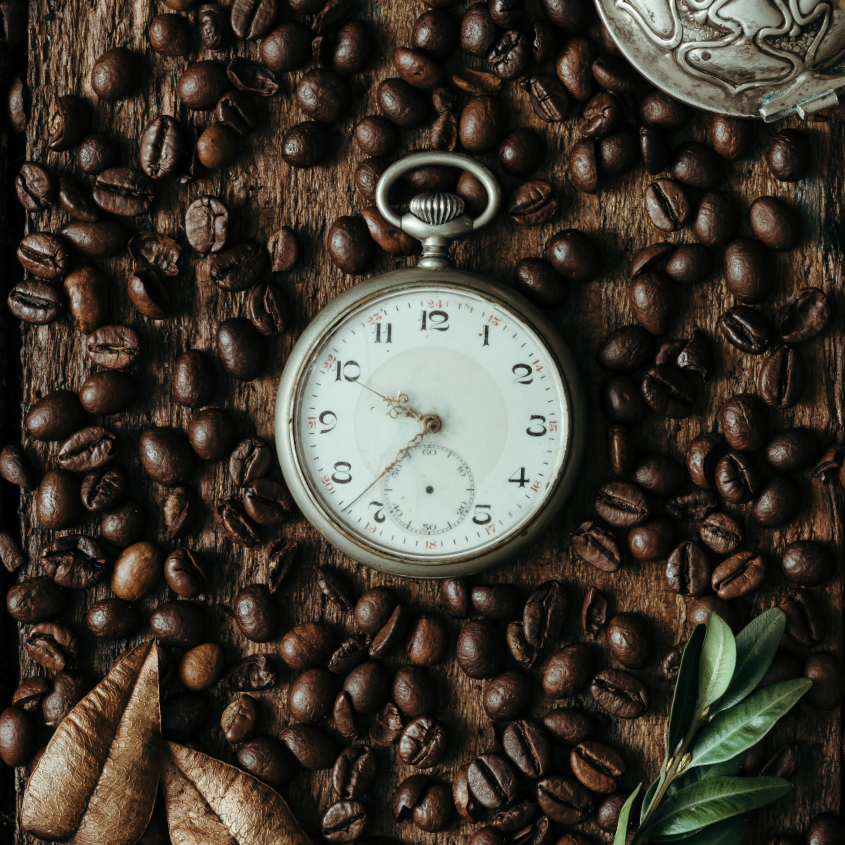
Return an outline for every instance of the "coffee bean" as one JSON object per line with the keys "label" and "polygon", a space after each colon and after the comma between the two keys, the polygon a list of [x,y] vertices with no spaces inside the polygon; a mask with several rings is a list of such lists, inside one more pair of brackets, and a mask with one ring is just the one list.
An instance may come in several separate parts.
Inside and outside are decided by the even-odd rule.
{"label": "coffee bean", "polygon": [[158,606],[150,618],[150,629],[161,645],[188,650],[202,643],[206,634],[206,624],[204,612],[200,606],[192,602],[186,601],[168,601]]}
{"label": "coffee bean", "polygon": [[154,269],[143,267],[136,267],[130,276],[127,283],[127,291],[131,302],[138,312],[153,320],[163,320],[167,318],[172,308],[172,303],[167,287],[159,274]]}
{"label": "coffee bean", "polygon": [[88,693],[92,685],[88,678],[80,672],[63,671],[58,673],[53,680],[53,690],[45,696],[42,702],[42,716],[49,727],[57,727],[83,697]]}
{"label": "coffee bean", "polygon": [[596,278],[602,272],[604,260],[600,250],[594,241],[583,231],[576,229],[565,229],[552,236],[546,243],[547,258],[558,273],[569,280],[576,282],[588,282]]}
{"label": "coffee bean", "polygon": [[592,72],[598,84],[608,91],[621,96],[630,95],[643,85],[643,80],[627,61],[617,56],[601,56],[592,63]]}
{"label": "coffee bean", "polygon": [[641,488],[632,483],[624,481],[612,481],[603,485],[597,492],[594,505],[597,514],[613,527],[628,528],[643,524],[651,513],[647,499]]}
{"label": "coffee bean", "polygon": [[267,784],[277,789],[285,786],[292,780],[295,770],[295,765],[293,756],[283,742],[271,737],[260,736],[248,740],[241,745],[237,753],[237,762],[247,772]]}
{"label": "coffee bean", "polygon": [[800,488],[795,480],[788,476],[778,476],[771,480],[764,488],[752,505],[751,514],[757,523],[764,527],[771,528],[778,527],[789,523],[794,520],[801,508],[802,500]]}
{"label": "coffee bean", "polygon": [[142,468],[153,480],[165,487],[173,487],[186,483],[194,474],[196,462],[189,443],[182,434],[173,429],[161,427],[144,430],[140,438],[139,446]]}
{"label": "coffee bean", "polygon": [[248,484],[243,494],[244,506],[249,517],[261,526],[274,526],[282,524],[290,519],[293,511],[293,502],[286,488],[282,485],[268,479],[256,479]]}
{"label": "coffee bean", "polygon": [[15,707],[9,707],[0,713],[0,757],[6,765],[13,767],[22,766],[28,763],[35,750],[36,736],[35,722],[29,714]]}
{"label": "coffee bean", "polygon": [[265,352],[260,334],[254,327],[250,321],[244,318],[233,318],[223,322],[218,326],[216,334],[216,344],[217,352],[224,370],[232,377],[242,381],[251,381],[258,377],[264,368]]}
{"label": "coffee bean", "polygon": [[652,175],[656,175],[665,169],[668,163],[670,153],[668,141],[663,130],[654,126],[640,126],[639,131],[639,140],[640,152],[646,172]]}
{"label": "coffee bean", "polygon": [[696,397],[695,389],[690,379],[678,367],[662,364],[650,368],[646,371],[641,384],[642,396],[648,406],[658,413],[673,419],[686,419],[692,412]]}
{"label": "coffee bean", "polygon": [[607,621],[607,601],[604,595],[592,585],[586,593],[582,607],[581,616],[582,629],[589,638],[594,640],[604,627]]}
{"label": "coffee bean", "polygon": [[729,161],[734,161],[743,157],[751,146],[753,142],[754,129],[752,121],[732,117],[725,115],[715,114],[710,117],[709,129],[711,142],[716,152],[723,158]]}
{"label": "coffee bean", "polygon": [[443,83],[443,69],[438,62],[422,53],[414,50],[400,47],[395,50],[393,56],[393,62],[396,70],[402,80],[415,88],[424,89],[435,88]]}
{"label": "coffee bean", "polygon": [[703,543],[710,549],[718,554],[732,554],[742,542],[743,536],[741,524],[727,514],[717,512],[708,515],[699,528],[699,535]]}
{"label": "coffee bean", "polygon": [[712,585],[719,597],[727,600],[741,596],[758,589],[765,579],[766,573],[765,559],[758,552],[745,551],[735,554],[717,566],[713,573],[712,580]]}
{"label": "coffee bean", "polygon": [[120,221],[102,219],[94,222],[72,221],[66,224],[60,229],[59,234],[73,245],[77,252],[87,257],[100,258],[112,257],[122,252],[125,248],[129,239],[130,232]]}
{"label": "coffee bean", "polygon": [[709,275],[713,267],[713,255],[703,244],[683,244],[659,243],[643,249],[636,253],[629,267],[629,276],[632,280],[639,275],[651,270],[658,270],[674,281],[684,284],[697,284]]}
{"label": "coffee bean", "polygon": [[570,109],[569,96],[566,88],[556,77],[541,73],[527,76],[520,80],[519,86],[528,93],[535,114],[546,123],[560,122],[566,119]]}
{"label": "coffee bean", "polygon": [[155,544],[147,542],[138,542],[124,549],[115,563],[111,577],[111,589],[116,596],[127,601],[135,601],[149,594],[159,585],[163,572],[163,557],[160,550]]}
{"label": "coffee bean", "polygon": [[238,291],[245,290],[254,284],[263,272],[267,264],[267,253],[255,243],[246,242],[231,247],[212,256],[208,261],[208,266],[210,278],[222,291]]}
{"label": "coffee bean", "polygon": [[75,146],[90,133],[92,118],[91,109],[87,101],[77,95],[65,95],[58,98],[56,102],[56,111],[49,117],[48,128],[49,133],[48,146],[53,152],[64,152]]}
{"label": "coffee bean", "polygon": [[222,95],[233,87],[231,82],[223,65],[217,62],[209,60],[202,60],[188,66],[179,77],[177,84],[177,96],[190,110],[212,110]]}
{"label": "coffee bean", "polygon": [[542,584],[531,594],[526,602],[523,613],[523,628],[526,641],[537,650],[558,641],[568,614],[568,598],[561,581],[551,580]]}
{"label": "coffee bean", "polygon": [[[534,721],[522,720],[509,723],[504,732],[502,743],[505,754],[522,774],[531,779],[538,779],[546,777],[552,766],[552,748],[543,727]],[[519,829],[531,821],[536,813],[536,805],[522,805],[522,813],[516,807],[509,818],[504,818],[501,813],[494,823],[497,827]],[[518,827],[513,826],[517,821],[521,822]]]}
{"label": "coffee bean", "polygon": [[89,334],[101,326],[108,319],[109,303],[109,286],[104,276],[93,266],[87,265],[76,269],[66,276],[63,284],[74,326],[79,331]]}
{"label": "coffee bean", "polygon": [[717,509],[717,500],[715,494],[708,490],[698,490],[691,493],[670,498],[665,501],[663,508],[665,513],[672,518],[681,521],[696,521],[701,520]]}
{"label": "coffee bean", "polygon": [[15,188],[19,201],[26,211],[37,213],[47,210],[54,204],[57,193],[55,180],[47,170],[35,162],[24,162],[14,181]]}
{"label": "coffee bean", "polygon": [[24,643],[25,650],[32,660],[50,670],[60,671],[71,665],[79,654],[79,643],[73,632],[65,626],[52,622],[45,622],[33,626],[27,633]]}
{"label": "coffee bean", "polygon": [[710,587],[712,571],[712,566],[706,553],[697,542],[685,541],[676,546],[667,560],[665,572],[665,580],[668,587],[678,594],[696,596],[705,593]]}
{"label": "coffee bean", "polygon": [[437,60],[442,61],[451,53],[458,39],[458,26],[454,18],[448,13],[438,9],[432,9],[423,13],[416,19],[411,35],[411,41],[415,49]]}
{"label": "coffee bean", "polygon": [[237,37],[250,41],[259,39],[268,32],[277,13],[278,5],[277,0],[235,0],[231,5],[230,21],[232,29]]}
{"label": "coffee bean", "polygon": [[709,246],[716,246],[728,243],[734,236],[739,224],[739,211],[735,203],[727,194],[720,192],[712,192],[705,195],[700,201],[693,225],[693,231],[698,240]]}
{"label": "coffee bean", "polygon": [[775,327],[784,343],[792,344],[802,343],[815,337],[822,332],[830,320],[833,312],[833,302],[820,288],[808,287],[797,290],[778,311],[775,318]]}
{"label": "coffee bean", "polygon": [[12,705],[26,712],[39,712],[41,709],[41,704],[44,697],[49,691],[51,687],[47,679],[40,677],[34,677],[22,682],[17,688],[13,694],[12,699]]}
{"label": "coffee bean", "polygon": [[777,251],[786,251],[791,249],[799,243],[803,236],[802,225],[795,209],[774,197],[765,196],[757,198],[752,204],[749,213],[750,223],[755,236],[766,246]]}
{"label": "coffee bean", "polygon": [[623,719],[636,719],[643,715],[649,707],[649,696],[647,688],[637,677],[628,672],[621,670],[603,670],[593,678],[590,689],[593,700],[606,712]]}
{"label": "coffee bean", "polygon": [[639,102],[638,115],[641,122],[650,126],[656,126],[671,131],[681,128],[689,119],[691,112],[689,108],[677,100],[662,92],[655,89],[650,92]]}
{"label": "coffee bean", "polygon": [[496,754],[482,754],[470,763],[467,775],[470,790],[474,798],[484,807],[488,809],[498,809],[513,802],[517,793],[517,777],[512,765],[504,756]]}
{"label": "coffee bean", "polygon": [[210,580],[210,572],[203,557],[197,553],[187,549],[176,549],[167,556],[164,566],[164,577],[169,587],[178,595],[184,598],[195,598],[207,591]]}
{"label": "coffee bean", "polygon": [[713,374],[715,365],[709,339],[701,329],[694,329],[691,337],[687,340],[667,341],[662,344],[655,357],[655,362],[658,366],[663,365],[672,365],[676,368],[696,373],[706,382]]}
{"label": "coffee bean", "polygon": [[689,187],[702,190],[712,190],[722,178],[723,172],[723,165],[719,158],[711,148],[698,142],[690,141],[683,143],[675,149],[670,164],[670,168],[675,179]]}
{"label": "coffee bean", "polygon": [[495,24],[491,16],[486,2],[477,2],[468,7],[461,22],[460,31],[461,46],[470,54],[479,57],[485,57],[495,39]]}
{"label": "coffee bean", "polygon": [[[234,606],[234,615],[235,621],[242,634],[251,641],[260,643],[267,642],[274,638],[278,623],[278,610],[268,588],[265,584],[253,584],[239,590],[236,596]],[[331,700],[335,696],[332,689]]]}
{"label": "coffee bean", "polygon": [[595,669],[595,654],[589,645],[581,643],[575,643],[565,647],[554,654],[545,666],[542,684],[544,693],[551,698],[569,697],[575,694],[588,684]]}
{"label": "coffee bean", "polygon": [[427,616],[421,616],[410,627],[405,642],[405,650],[412,664],[425,666],[438,664],[445,655],[448,642],[447,633],[443,624],[437,617]]}
{"label": "coffee bean", "polygon": [[84,535],[66,535],[55,540],[49,545],[41,549],[39,556],[41,567],[46,575],[54,580],[59,586],[69,589],[85,589],[99,583],[105,576],[108,564],[106,552],[99,543]]}
{"label": "coffee bean", "polygon": [[40,441],[55,441],[64,440],[80,426],[83,420],[83,409],[76,394],[68,390],[60,389],[49,393],[31,406],[24,419],[24,424],[30,437]]}
{"label": "coffee bean", "polygon": [[626,128],[616,133],[597,139],[595,147],[595,154],[598,176],[600,180],[609,180],[620,176],[632,170],[639,162],[639,152],[638,139],[631,129]]}
{"label": "coffee bean", "polygon": [[302,623],[289,630],[283,637],[280,648],[280,654],[285,663],[292,668],[300,670],[312,668],[316,666],[329,656],[332,646],[332,636],[328,628],[320,623]]}
{"label": "coffee bean", "polygon": [[778,600],[778,607],[785,613],[787,620],[786,633],[795,642],[807,648],[814,648],[821,644],[826,635],[826,623],[823,608],[813,593],[799,587],[792,587],[781,594]]}
{"label": "coffee bean", "polygon": [[18,486],[27,491],[33,491],[37,486],[32,468],[28,459],[22,448],[15,444],[7,444],[0,451],[0,476],[10,483]]}
{"label": "coffee bean", "polygon": [[504,649],[500,633],[493,623],[486,619],[470,621],[461,628],[456,647],[456,659],[460,668],[468,677],[476,679],[491,678],[498,673],[504,658]]}
{"label": "coffee bean", "polygon": [[524,632],[521,622],[513,621],[507,625],[506,632],[506,642],[508,649],[513,657],[521,666],[529,668],[533,667],[539,656],[540,650],[528,644]]}
{"label": "coffee bean", "polygon": [[184,486],[177,486],[167,489],[162,509],[168,539],[177,539],[186,536],[193,526],[196,518],[197,505],[195,497],[191,489]]}
{"label": "coffee bean", "polygon": [[784,473],[798,473],[806,471],[815,465],[822,452],[822,445],[817,435],[811,430],[799,427],[795,427],[778,433],[769,442],[766,447],[766,458],[769,465],[775,472]]}
{"label": "coffee bean", "polygon": [[587,104],[578,123],[578,130],[583,135],[599,138],[612,134],[624,123],[625,113],[623,102],[613,94],[602,92],[593,97]]}
{"label": "coffee bean", "polygon": [[803,845],[831,845],[840,840],[845,832],[845,826],[839,818],[828,812],[822,812],[813,817],[804,831],[802,839]]}
{"label": "coffee bean", "polygon": [[477,612],[495,621],[509,621],[515,617],[521,602],[521,598],[518,589],[512,584],[499,584],[491,586],[481,586],[473,588],[471,594],[471,601],[473,609]]}
{"label": "coffee bean", "polygon": [[[461,112],[459,129],[460,141],[465,150],[470,153],[477,154],[488,152],[496,147],[504,133],[507,117],[505,106],[499,98],[488,95],[480,95],[471,98]],[[522,203],[528,201],[527,197],[522,199]]]}
{"label": "coffee bean", "polygon": [[191,408],[197,408],[211,401],[214,393],[214,373],[212,367],[203,353],[197,350],[188,350],[178,357],[173,368],[173,389],[174,399],[181,405]]}
{"label": "coffee bean", "polygon": [[652,224],[657,228],[666,232],[674,232],[682,228],[689,219],[692,211],[690,202],[684,188],[677,182],[668,178],[661,178],[650,184],[645,193],[646,212]]}
{"label": "coffee bean", "polygon": [[543,813],[550,819],[558,824],[571,825],[578,824],[584,821],[593,810],[593,801],[591,793],[576,780],[555,775],[539,781],[536,788],[537,801]]}
{"label": "coffee bean", "polygon": [[177,57],[186,55],[190,51],[191,37],[191,30],[187,20],[183,17],[173,14],[162,14],[156,16],[151,20],[148,31],[150,44],[157,54],[167,57]]}
{"label": "coffee bean", "polygon": [[218,503],[214,509],[215,522],[220,531],[230,540],[238,545],[248,548],[256,546],[260,541],[259,528],[247,514],[242,504],[234,499]]}
{"label": "coffee bean", "polygon": [[369,715],[378,711],[383,705],[387,696],[390,685],[389,677],[381,664],[373,660],[369,660],[354,668],[345,679],[342,689],[349,694],[356,714]]}
{"label": "coffee bean", "polygon": [[534,180],[522,184],[512,193],[509,199],[506,211],[511,220],[520,226],[536,226],[548,222],[557,212],[559,205],[559,195],[551,184],[542,180]]}
{"label": "coffee bean", "polygon": [[764,765],[760,771],[760,776],[772,776],[790,779],[794,777],[801,765],[802,756],[800,747],[793,744],[784,744]]}
{"label": "coffee bean", "polygon": [[731,451],[717,461],[715,472],[715,485],[718,492],[726,501],[736,504],[745,504],[760,493],[762,486],[762,481],[759,470],[749,454],[741,452]]}
{"label": "coffee bean", "polygon": [[652,337],[643,327],[635,325],[621,327],[612,332],[601,344],[596,353],[596,360],[599,365],[607,369],[624,373],[631,373],[643,366],[653,354],[654,344]]}
{"label": "coffee bean", "polygon": [[116,145],[108,136],[94,133],[81,142],[77,150],[77,163],[83,172],[91,174],[96,174],[110,166],[117,160],[118,152]]}
{"label": "coffee bean", "polygon": [[294,680],[289,690],[287,703],[289,712],[292,718],[299,722],[307,724],[315,723],[323,719],[331,713],[335,696],[335,684],[331,674],[327,670],[314,668],[305,671]]}
{"label": "coffee bean", "polygon": [[277,673],[266,655],[260,655],[256,654],[241,660],[221,678],[218,685],[219,689],[241,690],[245,689],[252,690],[264,690],[276,685],[278,678]]}
{"label": "coffee bean", "polygon": [[71,473],[63,469],[48,471],[42,478],[35,495],[36,517],[42,526],[51,530],[64,530],[72,527],[81,515],[79,483]]}
{"label": "coffee bean", "polygon": [[124,47],[116,47],[107,51],[98,58],[94,64],[91,74],[91,85],[94,91],[101,99],[111,102],[127,97],[136,86],[140,74],[141,66],[139,58],[136,54]]}
{"label": "coffee bean", "polygon": [[781,568],[784,574],[790,581],[803,586],[817,586],[824,583],[830,579],[835,571],[836,565],[834,558],[830,551],[824,546],[812,541],[796,541],[787,546],[783,553],[781,560]]}
{"label": "coffee bean", "polygon": [[461,578],[443,579],[440,583],[440,603],[453,618],[462,619],[468,615],[470,602],[468,589],[465,580]]}
{"label": "coffee bean", "polygon": [[577,707],[552,709],[543,719],[543,723],[546,729],[556,741],[566,746],[574,747],[583,742],[592,738],[597,729],[597,723],[591,715],[582,709]]}
{"label": "coffee bean", "polygon": [[597,57],[597,51],[593,43],[583,36],[576,36],[569,39],[565,44],[556,61],[556,68],[557,76],[572,96],[577,100],[585,102],[591,99],[595,90],[596,82],[592,72],[592,65]]}
{"label": "coffee bean", "polygon": [[107,212],[121,216],[136,217],[150,212],[155,195],[153,184],[149,177],[140,171],[125,167],[112,167],[101,172],[97,175],[93,193],[94,201]]}
{"label": "coffee bean", "polygon": [[430,717],[418,717],[406,726],[401,736],[399,744],[399,758],[408,765],[421,769],[428,769],[436,765],[443,756],[446,750],[447,736],[441,724]]}
{"label": "coffee bean", "polygon": [[633,281],[629,289],[629,303],[633,316],[647,331],[654,335],[665,334],[677,313],[679,306],[678,297],[668,277],[659,271],[649,271],[639,274]]}
{"label": "coffee bean", "polygon": [[364,273],[369,265],[372,257],[372,243],[366,223],[358,216],[341,216],[335,220],[329,230],[327,240],[327,248],[333,262],[342,272],[357,275]]}
{"label": "coffee bean", "polygon": [[33,234],[26,235],[21,241],[17,250],[17,257],[23,268],[38,278],[53,281],[62,278],[69,267],[70,261],[70,256],[65,242],[61,237],[44,232],[38,232]]}
{"label": "coffee bean", "polygon": [[102,515],[100,523],[100,531],[102,538],[112,545],[122,548],[130,546],[141,539],[147,524],[147,516],[145,506],[138,502],[131,500],[125,500]]}
{"label": "coffee bean", "polygon": [[808,136],[796,129],[788,128],[777,131],[770,139],[767,150],[766,159],[772,176],[776,179],[783,182],[796,182],[806,175],[812,165],[812,155]]}
{"label": "coffee bean", "polygon": [[629,429],[619,424],[608,427],[608,450],[611,466],[615,475],[620,476],[628,474],[633,467],[636,456],[636,448]]}
{"label": "coffee bean", "polygon": [[378,633],[384,625],[388,622],[398,603],[392,592],[385,587],[375,587],[363,593],[356,604],[354,613],[356,624],[366,633],[372,636]]}
{"label": "coffee bean", "polygon": [[487,64],[500,80],[510,81],[522,76],[533,60],[531,40],[528,35],[516,29],[508,29],[493,45],[487,55]]}
{"label": "coffee bean", "polygon": [[378,770],[377,757],[371,749],[361,746],[352,745],[346,748],[339,756],[335,762],[332,772],[332,784],[337,795],[344,800],[353,800],[361,798],[369,791],[373,784]]}
{"label": "coffee bean", "polygon": [[588,521],[581,524],[572,537],[572,543],[573,549],[578,556],[596,568],[606,572],[616,572],[622,565],[622,555],[614,536],[594,521]]}
{"label": "coffee bean", "polygon": [[367,226],[371,238],[386,252],[392,255],[409,255],[416,254],[421,249],[418,241],[388,222],[376,207],[371,206],[361,210],[360,214]]}
{"label": "coffee bean", "polygon": [[233,745],[237,745],[251,738],[255,730],[260,717],[259,705],[257,700],[253,697],[242,693],[224,711],[221,718],[221,727],[228,742]]}
{"label": "coffee bean", "polygon": [[7,298],[7,304],[12,314],[21,321],[35,325],[47,325],[59,319],[66,309],[66,302],[62,292],[49,282],[25,281],[16,285],[11,289]]}
{"label": "coffee bean", "polygon": [[[275,95],[280,87],[275,73],[262,63],[248,58],[239,57],[232,60],[228,65],[226,69],[227,76],[234,87],[239,91],[264,97],[271,97]],[[339,107],[338,102],[329,103],[333,96],[328,89],[324,92],[325,101],[321,103],[315,101],[313,93],[310,88],[311,80],[305,82],[301,82],[297,89],[297,100],[303,110],[310,114],[304,102],[308,102],[312,108],[322,109],[324,114],[329,115]],[[324,122],[334,122],[339,118],[335,117]],[[300,100],[300,89],[305,92]]]}
{"label": "coffee bean", "polygon": [[470,790],[468,776],[469,764],[464,764],[457,770],[452,783],[452,796],[454,805],[460,817],[467,821],[474,822],[478,820],[482,813],[482,808],[476,801]]}
{"label": "coffee bean", "polygon": [[188,426],[188,436],[190,444],[197,456],[204,460],[217,460],[222,458],[229,452],[235,432],[234,422],[228,412],[220,409],[209,408],[197,412],[191,419]]}
{"label": "coffee bean", "polygon": [[29,91],[19,73],[13,80],[8,89],[6,100],[6,111],[11,129],[18,134],[24,134],[28,122],[29,106]]}
{"label": "coffee bean", "polygon": [[491,17],[496,25],[503,28],[517,27],[521,24],[525,13],[524,0],[490,0],[488,6]]}
{"label": "coffee bean", "polygon": [[[832,710],[839,705],[845,696],[845,672],[841,663],[837,658],[829,654],[816,652],[808,658],[804,668],[804,677],[812,681],[813,685],[804,698],[813,708],[824,711]],[[836,840],[831,838],[831,842]]]}
{"label": "coffee bean", "polygon": [[602,412],[607,419],[612,422],[632,425],[642,420],[645,414],[645,409],[639,388],[635,380],[626,374],[614,374],[605,380],[600,388],[599,401]]}
{"label": "coffee bean", "polygon": [[798,350],[791,347],[782,346],[768,353],[761,368],[758,379],[758,390],[763,401],[771,407],[786,409],[793,407],[799,400],[805,384],[805,372],[803,360]]}
{"label": "coffee bean", "polygon": [[623,758],[612,748],[596,741],[587,741],[580,744],[571,752],[570,761],[573,774],[583,785],[594,792],[607,794],[616,791],[620,782],[626,774],[626,767]]}
{"label": "coffee bean", "polygon": [[686,465],[691,479],[696,486],[705,489],[711,489],[716,463],[723,451],[723,441],[715,434],[705,433],[698,436],[691,441],[686,451]]}
{"label": "coffee bean", "polygon": [[524,176],[541,164],[543,154],[543,145],[539,136],[532,130],[523,127],[519,127],[508,134],[499,146],[498,153],[499,162],[506,173],[513,176]]}
{"label": "coffee bean", "polygon": [[542,308],[557,308],[564,304],[568,297],[568,287],[565,279],[545,260],[533,258],[524,258],[517,263],[515,270],[515,279],[518,290],[527,298]]}
{"label": "coffee bean", "polygon": [[607,626],[609,648],[614,658],[628,668],[642,668],[649,660],[651,649],[651,636],[644,620],[640,615],[631,613],[619,613],[611,619]]}
{"label": "coffee bean", "polygon": [[100,217],[100,211],[93,201],[80,187],[73,177],[68,174],[62,174],[59,180],[59,202],[63,210],[75,219],[84,222],[97,222]]}
{"label": "coffee bean", "polygon": [[845,456],[845,452],[841,444],[836,444],[829,447],[813,469],[811,475],[814,478],[820,478],[826,481],[830,480],[838,474],[840,474]]}
{"label": "coffee bean", "polygon": [[[539,812],[539,807],[534,801],[523,801],[515,805],[496,812],[492,820],[492,827],[481,829],[491,831],[497,836],[501,836],[501,832],[519,835],[527,829],[530,829]],[[504,845],[505,840],[503,836],[501,839],[487,840],[482,838],[481,842],[490,845],[501,843]],[[476,844],[475,837],[469,841]],[[515,723],[516,726],[530,723]]]}
{"label": "coffee bean", "polygon": [[398,127],[405,129],[417,128],[427,121],[429,109],[429,105],[419,91],[400,78],[388,78],[379,85],[377,92],[378,105],[382,114]]}
{"label": "coffee bean", "polygon": [[214,643],[203,643],[192,648],[185,653],[179,665],[179,679],[188,690],[198,691],[210,688],[216,684],[222,674],[224,662],[223,648]]}
{"label": "coffee bean", "polygon": [[667,558],[676,540],[674,524],[664,517],[658,517],[632,529],[628,533],[628,549],[637,560],[646,561],[653,561]]}
{"label": "coffee bean", "polygon": [[50,578],[40,576],[23,580],[10,587],[6,595],[6,607],[11,617],[18,622],[28,624],[36,624],[53,619],[63,611],[69,602],[69,594],[63,590]]}
{"label": "coffee bean", "polygon": [[720,407],[717,417],[719,425],[726,440],[730,446],[736,450],[755,451],[763,446],[767,436],[767,426],[763,411],[757,399],[750,394],[741,393],[728,398]]}

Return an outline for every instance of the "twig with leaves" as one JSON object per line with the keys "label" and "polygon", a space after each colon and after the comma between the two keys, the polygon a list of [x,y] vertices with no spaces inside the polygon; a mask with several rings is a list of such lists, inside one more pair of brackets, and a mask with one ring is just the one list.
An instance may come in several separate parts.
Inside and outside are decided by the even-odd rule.
{"label": "twig with leaves", "polygon": [[[735,637],[722,619],[713,613],[707,625],[696,626],[684,649],[666,730],[666,753],[658,777],[645,791],[638,827],[630,843],[666,843],[684,839],[684,845],[739,845],[744,836],[747,822],[741,815],[785,796],[793,787],[788,779],[773,777],[738,777],[746,751],[762,739],[788,710],[811,688],[811,680],[795,679],[758,689],[783,638],[787,620],[783,612],[776,608],[759,615]],[[613,845],[627,845],[632,808],[643,783],[627,799],[620,815]]]}

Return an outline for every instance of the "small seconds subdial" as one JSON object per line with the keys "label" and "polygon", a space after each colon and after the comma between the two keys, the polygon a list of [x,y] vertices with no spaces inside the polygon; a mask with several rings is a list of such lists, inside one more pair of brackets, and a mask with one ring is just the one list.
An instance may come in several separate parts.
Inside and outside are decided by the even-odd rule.
{"label": "small seconds subdial", "polygon": [[408,455],[406,459],[394,467],[386,476],[383,483],[384,509],[396,524],[408,532],[428,536],[447,533],[461,523],[471,511],[475,500],[475,484],[469,465],[456,452],[444,445],[424,445]]}

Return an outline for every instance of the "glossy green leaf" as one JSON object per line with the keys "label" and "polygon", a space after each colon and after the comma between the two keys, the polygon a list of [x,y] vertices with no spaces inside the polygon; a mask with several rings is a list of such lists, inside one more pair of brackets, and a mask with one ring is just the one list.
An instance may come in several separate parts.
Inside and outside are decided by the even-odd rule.
{"label": "glossy green leaf", "polygon": [[629,823],[629,818],[633,804],[642,786],[641,782],[628,798],[621,810],[614,839],[614,845],[626,845],[626,841]]}
{"label": "glossy green leaf", "polygon": [[665,779],[665,772],[661,772],[658,778],[653,781],[646,792],[641,806],[640,819],[641,825],[645,818],[657,792]]}
{"label": "glossy green leaf", "polygon": [[712,613],[709,619],[700,657],[699,670],[698,696],[696,704],[696,713],[699,717],[726,692],[733,676],[736,663],[736,642],[728,625],[717,614]]}
{"label": "glossy green leaf", "polygon": [[685,736],[694,716],[699,678],[699,669],[702,650],[707,631],[706,625],[698,625],[692,633],[684,649],[678,673],[669,717],[667,733],[666,759],[669,759]]}
{"label": "glossy green leaf", "polygon": [[708,723],[697,740],[693,750],[690,766],[709,765],[729,760],[761,740],[777,722],[812,686],[810,679],[795,679],[763,688],[728,710],[721,713]]}
{"label": "glossy green leaf", "polygon": [[787,779],[768,777],[745,778],[737,777],[706,779],[683,788],[660,804],[650,822],[643,832],[650,838],[658,836],[670,836],[699,830],[707,826],[761,807],[786,795],[793,786]]}
{"label": "glossy green leaf", "polygon": [[773,608],[756,617],[736,636],[736,666],[732,680],[727,690],[714,708],[715,712],[723,711],[743,700],[752,693],[768,670],[782,640],[786,627],[786,615],[778,608]]}
{"label": "glossy green leaf", "polygon": [[734,817],[708,826],[696,832],[688,834],[682,834],[675,836],[661,836],[653,837],[653,841],[664,842],[670,842],[683,840],[689,845],[741,845],[747,829],[747,821],[743,818]]}
{"label": "glossy green leaf", "polygon": [[734,757],[721,763],[696,767],[689,769],[679,778],[670,785],[666,792],[667,797],[673,794],[682,788],[699,781],[717,777],[734,777],[739,775],[746,754],[744,750]]}

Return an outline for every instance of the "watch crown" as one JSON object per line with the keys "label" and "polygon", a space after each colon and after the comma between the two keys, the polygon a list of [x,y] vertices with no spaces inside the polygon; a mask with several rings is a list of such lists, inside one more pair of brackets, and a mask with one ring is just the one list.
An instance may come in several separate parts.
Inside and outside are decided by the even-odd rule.
{"label": "watch crown", "polygon": [[429,225],[442,225],[451,221],[463,214],[465,207],[464,201],[458,196],[448,193],[426,193],[418,195],[410,201],[410,210],[412,214]]}

